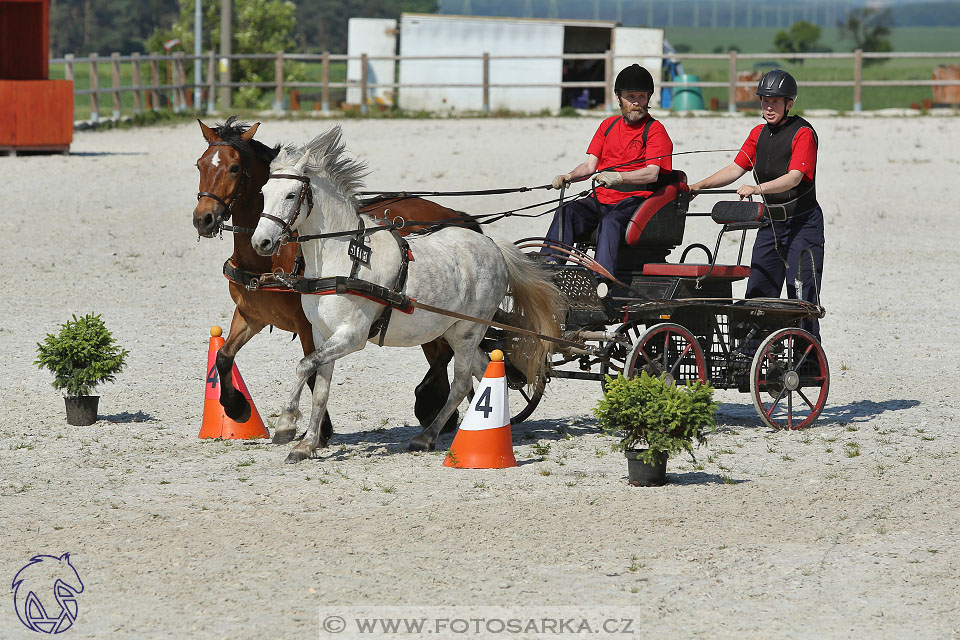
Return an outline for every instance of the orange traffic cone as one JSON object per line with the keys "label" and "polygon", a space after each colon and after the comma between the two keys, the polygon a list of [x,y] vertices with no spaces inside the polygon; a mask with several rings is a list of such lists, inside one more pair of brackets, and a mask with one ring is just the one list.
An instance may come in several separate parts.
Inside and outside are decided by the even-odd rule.
{"label": "orange traffic cone", "polygon": [[517,463],[514,457],[503,353],[495,349],[491,354],[491,359],[472,403],[465,415],[444,462],[444,466],[459,468],[494,469],[516,467]]}
{"label": "orange traffic cone", "polygon": [[213,326],[210,331],[211,337],[209,343],[203,418],[199,438],[247,439],[268,438],[269,434],[242,378],[235,363],[232,370],[232,382],[250,404],[251,416],[245,423],[238,423],[226,416],[220,403],[220,384],[218,372],[216,368],[216,353],[225,343],[220,326]]}

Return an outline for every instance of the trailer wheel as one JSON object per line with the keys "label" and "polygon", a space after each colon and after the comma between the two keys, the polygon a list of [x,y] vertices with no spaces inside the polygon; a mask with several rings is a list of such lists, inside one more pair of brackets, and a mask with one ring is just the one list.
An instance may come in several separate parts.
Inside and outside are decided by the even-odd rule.
{"label": "trailer wheel", "polygon": [[601,362],[600,367],[602,392],[606,393],[606,376],[616,377],[620,373],[628,375],[626,366],[633,348],[645,329],[645,325],[635,322],[628,322],[619,326],[616,330],[616,339],[609,342],[604,348],[603,355],[608,359]]}
{"label": "trailer wheel", "polygon": [[826,402],[830,379],[828,363],[822,346],[809,332],[796,328],[785,328],[771,333],[761,344],[754,356],[750,372],[750,392],[757,412],[764,424],[774,429],[802,429],[813,423],[820,414]]}
{"label": "trailer wheel", "polygon": [[[521,423],[529,417],[540,403],[543,395],[546,383],[546,377],[540,377],[530,392],[525,385],[517,388],[510,386],[512,400],[510,401],[511,415],[511,424],[517,424]],[[516,414],[511,413],[515,410],[517,410]]]}
{"label": "trailer wheel", "polygon": [[663,376],[665,381],[671,384],[692,381],[706,382],[706,370],[703,352],[696,338],[683,326],[673,323],[661,323],[649,328],[638,340],[629,357],[627,370],[631,378],[645,371],[651,376],[658,377]]}

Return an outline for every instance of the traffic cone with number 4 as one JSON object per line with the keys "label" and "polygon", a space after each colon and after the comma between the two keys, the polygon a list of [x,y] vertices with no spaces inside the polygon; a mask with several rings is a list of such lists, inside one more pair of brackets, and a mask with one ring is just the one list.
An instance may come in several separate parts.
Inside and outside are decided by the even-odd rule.
{"label": "traffic cone with number 4", "polygon": [[220,391],[221,387],[218,372],[216,368],[216,353],[225,343],[220,326],[213,326],[210,331],[211,337],[209,343],[203,418],[199,438],[246,439],[267,438],[269,434],[242,378],[235,363],[232,370],[232,382],[243,395],[250,405],[251,414],[249,419],[242,423],[235,422],[226,415],[220,403]]}
{"label": "traffic cone with number 4", "polygon": [[448,452],[443,466],[459,468],[494,469],[516,467],[517,463],[514,456],[503,352],[495,349],[491,354],[491,359],[479,387]]}

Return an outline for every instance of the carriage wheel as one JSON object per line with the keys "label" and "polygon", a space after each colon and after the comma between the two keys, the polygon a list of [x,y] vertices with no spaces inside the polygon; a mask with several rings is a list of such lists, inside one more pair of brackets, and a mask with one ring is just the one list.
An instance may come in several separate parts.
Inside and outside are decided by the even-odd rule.
{"label": "carriage wheel", "polygon": [[645,370],[650,376],[657,377],[663,376],[664,381],[669,384],[698,381],[706,382],[705,374],[706,370],[703,352],[697,340],[686,328],[674,323],[661,323],[649,328],[638,340],[629,357],[627,370],[630,377],[635,377]]}
{"label": "carriage wheel", "polygon": [[795,328],[786,328],[774,332],[763,341],[753,358],[750,376],[750,390],[754,405],[761,419],[767,426],[777,429],[802,429],[812,424],[822,411],[827,398],[829,386],[829,369],[827,360],[821,344],[807,331]]}
{"label": "carriage wheel", "polygon": [[[542,398],[546,382],[546,377],[541,377],[529,392],[526,385],[518,388],[510,387],[511,401],[510,399],[511,419],[511,424],[517,424],[521,423],[529,417],[539,404]],[[516,414],[512,414],[514,410],[518,410]]]}
{"label": "carriage wheel", "polygon": [[603,355],[610,360],[602,361],[600,367],[602,392],[606,393],[606,375],[615,377],[620,373],[626,374],[626,366],[633,347],[645,330],[645,325],[631,322],[620,325],[615,332],[618,339],[610,341],[604,349]]}

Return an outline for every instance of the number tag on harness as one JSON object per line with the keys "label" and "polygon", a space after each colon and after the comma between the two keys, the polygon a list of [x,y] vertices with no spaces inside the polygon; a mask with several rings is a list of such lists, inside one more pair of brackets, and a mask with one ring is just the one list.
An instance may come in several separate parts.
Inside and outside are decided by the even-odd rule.
{"label": "number tag on harness", "polygon": [[355,240],[349,241],[348,253],[351,258],[368,266],[370,266],[371,248]]}

